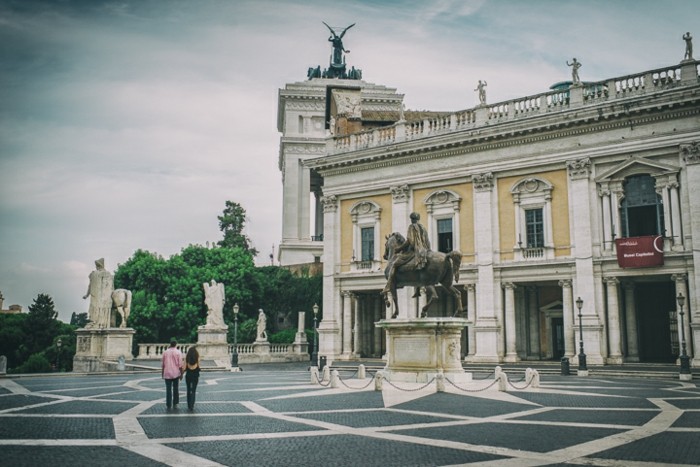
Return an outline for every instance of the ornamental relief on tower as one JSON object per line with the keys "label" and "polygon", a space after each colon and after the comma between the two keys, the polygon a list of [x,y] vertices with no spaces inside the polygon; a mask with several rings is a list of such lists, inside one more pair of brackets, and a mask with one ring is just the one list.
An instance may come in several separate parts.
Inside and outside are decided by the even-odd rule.
{"label": "ornamental relief on tower", "polygon": [[286,143],[284,146],[284,154],[293,154],[312,155],[316,156],[325,155],[326,151],[326,147],[325,144],[291,143]]}
{"label": "ornamental relief on tower", "polygon": [[319,100],[319,101],[310,102],[290,101],[285,101],[285,111],[295,110],[296,111],[306,111],[325,112],[325,103]]}

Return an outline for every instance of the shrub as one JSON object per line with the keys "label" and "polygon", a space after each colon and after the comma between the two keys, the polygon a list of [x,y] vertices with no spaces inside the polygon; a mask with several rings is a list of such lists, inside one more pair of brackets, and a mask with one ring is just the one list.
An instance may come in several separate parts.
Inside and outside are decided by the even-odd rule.
{"label": "shrub", "polygon": [[44,354],[41,352],[32,354],[23,364],[14,369],[13,373],[35,373],[50,372],[52,368],[50,363]]}

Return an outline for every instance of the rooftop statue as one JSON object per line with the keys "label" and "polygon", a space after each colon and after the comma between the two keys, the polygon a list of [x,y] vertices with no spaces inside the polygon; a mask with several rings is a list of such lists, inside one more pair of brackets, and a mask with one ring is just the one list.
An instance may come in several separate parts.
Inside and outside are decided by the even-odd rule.
{"label": "rooftop statue", "polygon": [[572,67],[572,80],[574,85],[579,84],[580,84],[580,79],[578,70],[583,65],[579,62],[578,62],[576,58],[574,56],[572,63],[570,64],[567,59],[566,63],[567,65]]}
{"label": "rooftop statue", "polygon": [[685,40],[686,46],[684,60],[693,60],[693,54],[692,37],[690,33],[691,32],[685,32],[687,33],[683,36],[684,42]]}
{"label": "rooftop statue", "polygon": [[416,297],[419,293],[420,287],[426,287],[427,302],[421,311],[421,317],[425,317],[430,304],[438,297],[434,285],[439,283],[454,296],[456,305],[455,316],[462,311],[461,292],[452,285],[459,280],[459,271],[462,255],[459,251],[454,250],[449,253],[431,251],[427,231],[419,222],[420,216],[416,213],[410,214],[411,224],[408,229],[407,238],[396,232],[387,237],[384,258],[389,262],[384,272],[388,282],[382,292],[387,308],[394,304],[394,312],[391,318],[396,318],[399,313],[396,290],[405,286],[413,286],[417,288]]}
{"label": "rooftop statue", "polygon": [[479,80],[478,83],[477,87],[474,91],[478,91],[479,104],[483,106],[484,105],[486,105],[486,89],[487,83],[488,82]]}
{"label": "rooftop statue", "polygon": [[344,65],[344,60],[341,52],[350,53],[350,51],[345,49],[342,42],[342,39],[346,32],[356,24],[356,22],[342,30],[340,35],[336,34],[335,30],[328,25],[327,23],[323,22],[331,32],[331,35],[327,41],[332,42],[333,52],[332,58],[331,65]]}

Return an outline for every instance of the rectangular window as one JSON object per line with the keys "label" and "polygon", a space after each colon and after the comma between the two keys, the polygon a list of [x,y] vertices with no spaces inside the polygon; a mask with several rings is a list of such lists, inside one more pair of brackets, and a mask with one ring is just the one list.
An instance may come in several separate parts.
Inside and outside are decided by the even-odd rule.
{"label": "rectangular window", "polygon": [[526,248],[544,248],[544,235],[543,212],[542,208],[530,209],[525,210],[526,224]]}
{"label": "rectangular window", "polygon": [[374,227],[366,227],[361,229],[361,261],[370,261],[374,260]]}
{"label": "rectangular window", "polygon": [[445,253],[450,253],[453,249],[453,235],[452,218],[446,219],[437,219],[438,243],[438,251]]}

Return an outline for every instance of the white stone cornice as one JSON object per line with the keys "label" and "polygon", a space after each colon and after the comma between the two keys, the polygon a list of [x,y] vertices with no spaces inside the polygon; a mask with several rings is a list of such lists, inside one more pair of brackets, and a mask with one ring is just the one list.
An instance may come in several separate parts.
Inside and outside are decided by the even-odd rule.
{"label": "white stone cornice", "polygon": [[687,165],[697,164],[700,163],[700,141],[698,142],[694,142],[687,144],[680,145],[680,153],[683,159]]}
{"label": "white stone cornice", "polygon": [[316,102],[312,101],[285,101],[285,110],[299,110],[308,111],[325,112],[325,103],[321,101]]}
{"label": "white stone cornice", "polygon": [[493,173],[489,172],[481,174],[474,174],[472,177],[473,186],[475,191],[489,191],[493,189],[494,183],[494,178]]}
{"label": "white stone cornice", "polygon": [[568,170],[569,176],[572,180],[586,179],[589,177],[591,170],[591,162],[590,158],[585,158],[583,159],[567,161],[566,166]]}
{"label": "white stone cornice", "polygon": [[408,203],[410,195],[410,190],[408,185],[404,184],[405,185],[391,187],[392,199],[394,203]]}

